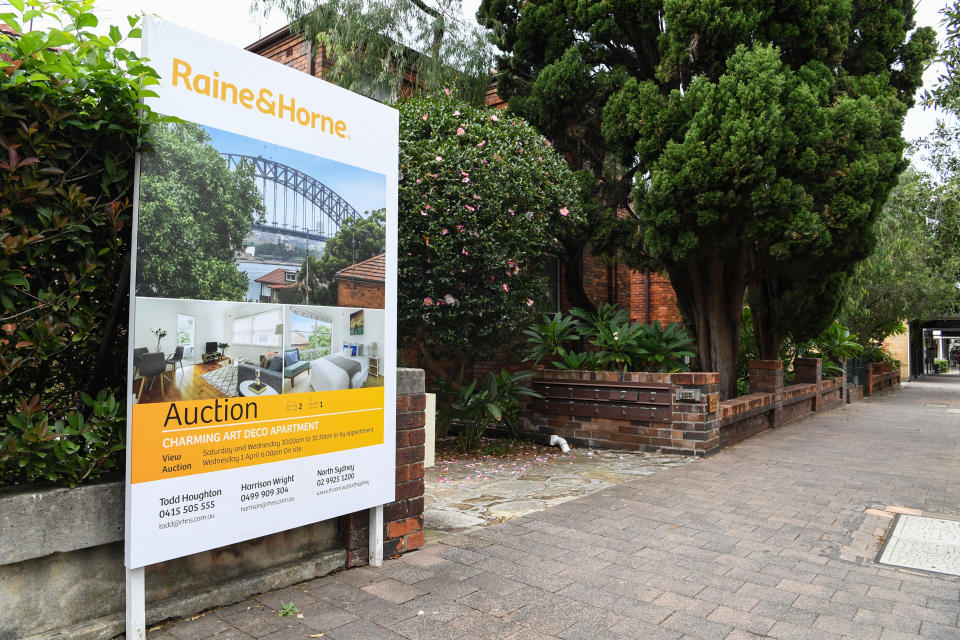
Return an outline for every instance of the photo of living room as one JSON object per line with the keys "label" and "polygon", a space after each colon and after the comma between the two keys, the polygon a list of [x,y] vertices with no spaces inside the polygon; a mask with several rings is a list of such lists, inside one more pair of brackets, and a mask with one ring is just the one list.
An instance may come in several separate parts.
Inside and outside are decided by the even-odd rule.
{"label": "photo of living room", "polygon": [[340,307],[289,305],[284,308],[284,335],[285,393],[337,390],[384,386],[381,361],[385,329],[385,317],[383,309],[367,309]]}
{"label": "photo of living room", "polygon": [[282,354],[285,308],[281,305],[196,300],[136,297],[136,333],[133,338],[134,377],[133,390],[139,403],[167,402],[232,397],[250,397],[284,393],[284,359]]}

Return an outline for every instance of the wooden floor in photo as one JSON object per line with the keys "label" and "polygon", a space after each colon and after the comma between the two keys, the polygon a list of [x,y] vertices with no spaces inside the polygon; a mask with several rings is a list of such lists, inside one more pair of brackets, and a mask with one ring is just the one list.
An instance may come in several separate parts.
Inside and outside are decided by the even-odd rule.
{"label": "wooden floor in photo", "polygon": [[[201,377],[223,366],[231,366],[224,361],[223,363],[201,363],[189,365],[185,365],[182,369],[178,366],[175,370],[167,370],[164,374],[163,389],[161,393],[161,382],[158,375],[155,380],[147,379],[140,397],[139,403],[151,403],[222,398],[227,397]],[[134,380],[133,391],[136,395],[140,388],[141,379]]]}

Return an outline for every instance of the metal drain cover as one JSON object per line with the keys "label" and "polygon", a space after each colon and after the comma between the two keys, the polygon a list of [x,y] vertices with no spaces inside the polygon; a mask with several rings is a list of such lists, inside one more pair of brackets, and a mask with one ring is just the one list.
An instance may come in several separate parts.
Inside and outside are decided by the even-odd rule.
{"label": "metal drain cover", "polygon": [[886,564],[960,576],[960,521],[945,520],[927,517],[900,514],[897,518],[892,530],[879,555],[877,561]]}

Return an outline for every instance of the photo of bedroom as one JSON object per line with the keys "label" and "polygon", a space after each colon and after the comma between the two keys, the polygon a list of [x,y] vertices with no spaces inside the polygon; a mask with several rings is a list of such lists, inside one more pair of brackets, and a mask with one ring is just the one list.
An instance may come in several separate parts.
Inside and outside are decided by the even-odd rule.
{"label": "photo of bedroom", "polygon": [[291,305],[284,307],[284,325],[286,329],[283,342],[285,371],[284,393],[337,390],[384,386],[384,381],[381,363],[386,313],[381,309],[364,309],[345,307]]}
{"label": "photo of bedroom", "polygon": [[283,352],[285,309],[282,305],[179,299],[136,297],[136,334],[132,336],[134,368],[133,391],[139,404],[234,397],[251,397],[283,393],[285,371]]}

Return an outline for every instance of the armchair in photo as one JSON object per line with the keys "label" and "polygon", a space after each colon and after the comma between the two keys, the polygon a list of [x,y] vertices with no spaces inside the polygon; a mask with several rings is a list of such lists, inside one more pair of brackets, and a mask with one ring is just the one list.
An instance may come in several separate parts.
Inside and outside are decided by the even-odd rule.
{"label": "armchair in photo", "polygon": [[267,363],[267,367],[260,367],[256,365],[247,363],[239,363],[237,370],[237,396],[244,395],[241,391],[241,385],[243,382],[256,380],[258,371],[260,383],[265,384],[277,393],[282,393],[283,385],[283,356],[273,356]]}
{"label": "armchair in photo", "polygon": [[299,348],[286,349],[283,356],[284,362],[283,377],[291,381],[291,388],[294,386],[296,377],[301,373],[310,371],[310,361],[300,360]]}

